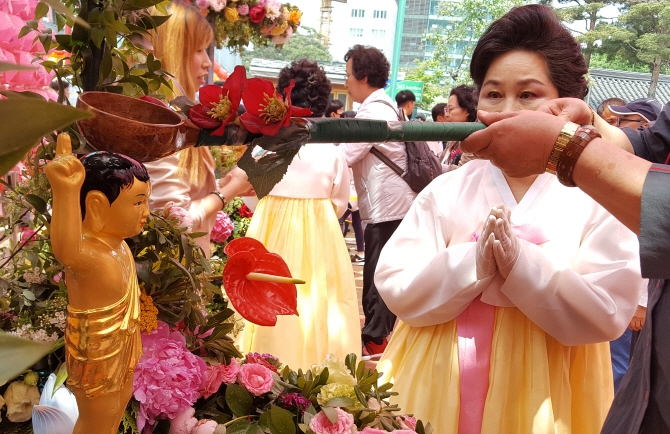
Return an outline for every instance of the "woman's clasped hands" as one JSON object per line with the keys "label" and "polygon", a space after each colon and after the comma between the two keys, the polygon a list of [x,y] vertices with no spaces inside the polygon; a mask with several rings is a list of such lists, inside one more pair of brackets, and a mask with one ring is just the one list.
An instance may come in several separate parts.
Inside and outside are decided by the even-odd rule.
{"label": "woman's clasped hands", "polygon": [[486,220],[480,236],[477,242],[476,265],[477,281],[492,276],[498,270],[502,277],[506,279],[509,275],[516,262],[520,254],[521,244],[519,239],[514,232],[511,222],[511,210],[504,205],[492,207],[491,211]]}

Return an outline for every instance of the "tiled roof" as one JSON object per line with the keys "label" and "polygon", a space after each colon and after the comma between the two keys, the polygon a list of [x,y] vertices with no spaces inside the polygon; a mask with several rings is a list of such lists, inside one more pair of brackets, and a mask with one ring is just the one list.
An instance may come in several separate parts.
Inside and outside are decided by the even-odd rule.
{"label": "tiled roof", "polygon": [[[605,99],[617,97],[624,99],[627,103],[640,98],[646,98],[648,93],[651,80],[651,73],[644,73],[623,71],[595,68],[590,69],[590,75],[593,82],[586,100],[594,109]],[[664,105],[670,101],[670,75],[660,75],[656,92],[655,99]]]}
{"label": "tiled roof", "polygon": [[[291,64],[287,61],[252,58],[250,65],[250,74],[256,77],[271,78],[277,78],[281,69]],[[333,84],[341,84],[343,85],[346,80],[346,63],[340,62],[318,62],[319,65],[323,67],[327,77]]]}

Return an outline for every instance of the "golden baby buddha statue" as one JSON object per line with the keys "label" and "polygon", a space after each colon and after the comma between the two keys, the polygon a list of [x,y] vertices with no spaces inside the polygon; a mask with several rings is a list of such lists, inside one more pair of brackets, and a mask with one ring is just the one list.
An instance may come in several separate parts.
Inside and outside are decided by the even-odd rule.
{"label": "golden baby buddha statue", "polygon": [[64,266],[69,299],[65,340],[68,386],[75,395],[79,410],[79,416],[74,429],[75,434],[115,434],[132,393],[133,372],[142,352],[139,323],[140,305],[140,293],[133,257],[124,239],[140,233],[148,215],[148,199],[151,189],[148,173],[142,164],[120,154],[97,152],[88,155],[80,161],[71,152],[70,138],[66,133],[58,136],[56,158],[44,168],[53,189],[53,207],[51,227],[51,240],[55,256]]}

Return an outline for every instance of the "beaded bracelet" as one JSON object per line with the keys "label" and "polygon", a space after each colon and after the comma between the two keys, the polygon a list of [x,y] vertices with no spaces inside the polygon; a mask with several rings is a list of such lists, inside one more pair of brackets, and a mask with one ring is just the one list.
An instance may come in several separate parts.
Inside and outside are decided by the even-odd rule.
{"label": "beaded bracelet", "polygon": [[218,196],[222,203],[222,205],[221,209],[225,208],[226,204],[226,201],[224,195],[217,191],[213,191],[209,193]]}
{"label": "beaded bracelet", "polygon": [[585,125],[578,128],[559,157],[556,173],[559,180],[563,185],[570,187],[576,187],[573,178],[573,173],[578,159],[585,148],[593,139],[602,137],[592,125]]}

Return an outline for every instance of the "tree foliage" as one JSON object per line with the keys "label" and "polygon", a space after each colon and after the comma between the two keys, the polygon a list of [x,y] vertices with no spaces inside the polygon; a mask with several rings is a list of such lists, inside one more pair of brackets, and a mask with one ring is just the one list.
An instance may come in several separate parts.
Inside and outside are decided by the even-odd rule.
{"label": "tree foliage", "polygon": [[[602,11],[605,7],[623,3],[619,0],[558,0],[559,4],[564,6],[556,9],[556,11],[563,21],[569,24],[579,24],[575,27],[571,27],[572,31],[578,33],[577,40],[585,44],[582,50],[588,67],[590,63],[591,56],[597,49],[596,41],[592,39],[592,33],[600,23],[606,23],[614,17],[602,16]],[[541,4],[551,5],[551,0],[542,0]],[[583,26],[578,23],[583,23]]]}
{"label": "tree foliage", "polygon": [[425,43],[434,47],[432,58],[419,63],[413,68],[408,71],[407,80],[413,80],[424,81],[424,100],[418,105],[424,109],[429,109],[436,103],[448,99],[449,88],[457,85],[471,83],[468,70],[469,62],[478,40],[492,22],[506,13],[515,6],[526,4],[529,0],[463,0],[459,2],[443,2],[438,14],[449,22],[447,27],[426,35]]}
{"label": "tree foliage", "polygon": [[327,47],[322,44],[321,39],[324,37],[314,29],[309,27],[301,27],[299,31],[282,47],[268,46],[256,47],[252,50],[245,52],[243,57],[245,65],[249,71],[249,64],[253,58],[258,58],[275,60],[292,61],[304,58],[314,61],[331,61],[332,57]]}
{"label": "tree foliage", "polygon": [[663,67],[670,64],[670,2],[662,0],[651,0],[643,2],[632,1],[627,11],[620,16],[617,24],[600,24],[589,34],[589,38],[594,41],[602,40],[602,50],[608,54],[609,60],[618,55],[625,56],[630,62],[632,53],[640,61],[649,65],[652,76],[648,96],[654,97],[658,81],[658,77]]}

